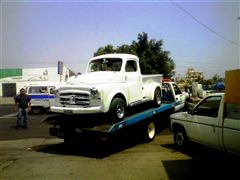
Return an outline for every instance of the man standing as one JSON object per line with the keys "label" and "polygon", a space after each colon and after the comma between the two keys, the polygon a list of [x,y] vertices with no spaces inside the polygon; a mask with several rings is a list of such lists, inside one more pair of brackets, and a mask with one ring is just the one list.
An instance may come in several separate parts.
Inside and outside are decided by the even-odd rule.
{"label": "man standing", "polygon": [[27,123],[28,117],[28,113],[31,109],[31,97],[29,96],[25,93],[25,89],[21,88],[23,89],[20,89],[20,94],[14,97],[15,103],[14,111],[17,111],[18,108],[17,121],[17,128],[21,127],[25,129],[28,129]]}

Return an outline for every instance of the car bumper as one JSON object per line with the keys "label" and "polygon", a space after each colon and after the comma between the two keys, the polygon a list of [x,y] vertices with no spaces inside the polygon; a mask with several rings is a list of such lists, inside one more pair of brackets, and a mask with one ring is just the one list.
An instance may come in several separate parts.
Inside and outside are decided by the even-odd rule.
{"label": "car bumper", "polygon": [[103,112],[102,107],[100,106],[86,108],[72,107],[61,107],[53,106],[50,108],[51,112],[59,113],[68,114],[88,114],[99,113]]}

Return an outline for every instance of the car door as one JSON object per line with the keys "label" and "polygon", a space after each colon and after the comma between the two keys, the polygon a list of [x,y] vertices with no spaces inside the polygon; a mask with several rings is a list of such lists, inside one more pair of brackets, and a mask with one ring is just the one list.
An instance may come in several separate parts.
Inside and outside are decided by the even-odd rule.
{"label": "car door", "polygon": [[139,67],[138,68],[138,63],[134,60],[129,60],[126,62],[125,71],[125,77],[128,89],[129,95],[129,102],[131,103],[137,101],[142,100],[142,78]]}
{"label": "car door", "polygon": [[193,109],[193,113],[188,116],[188,117],[191,122],[189,125],[188,134],[191,139],[200,143],[214,147],[219,147],[219,132],[221,131],[221,127],[219,126],[220,118],[221,118],[219,110],[220,105],[222,98],[221,96],[211,96],[206,98],[199,104],[194,108]]}

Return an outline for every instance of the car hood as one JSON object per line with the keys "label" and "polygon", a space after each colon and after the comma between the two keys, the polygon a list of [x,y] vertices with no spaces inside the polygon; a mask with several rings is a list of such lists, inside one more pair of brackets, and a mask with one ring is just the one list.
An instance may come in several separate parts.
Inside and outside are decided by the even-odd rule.
{"label": "car hood", "polygon": [[122,73],[116,72],[92,72],[90,73],[89,73],[77,76],[78,77],[69,78],[67,84],[74,85],[84,84],[89,85],[97,84],[112,83],[119,83],[124,82],[124,75],[123,77]]}

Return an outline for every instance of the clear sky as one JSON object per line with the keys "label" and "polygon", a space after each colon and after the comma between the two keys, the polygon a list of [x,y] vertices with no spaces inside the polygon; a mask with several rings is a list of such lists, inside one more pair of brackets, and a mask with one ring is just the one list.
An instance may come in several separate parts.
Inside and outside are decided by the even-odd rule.
{"label": "clear sky", "polygon": [[1,0],[1,27],[1,52],[0,68],[23,68],[56,66],[59,60],[63,61],[66,66],[76,72],[84,72],[88,59],[92,57],[94,52],[100,47],[110,44],[117,46],[124,44],[131,44],[132,40],[137,40],[137,34],[143,32],[148,33],[149,38],[158,40],[162,39],[164,43],[163,48],[169,52],[176,65],[176,75],[184,75],[188,68],[192,67],[196,70],[203,71],[206,78],[211,78],[214,74],[218,74],[223,77],[225,70],[240,68],[240,0],[220,0],[196,1],[192,0],[184,1],[175,0],[171,1],[151,0],[138,0],[126,1],[122,0],[114,1],[55,1],[51,0],[21,1]]}

